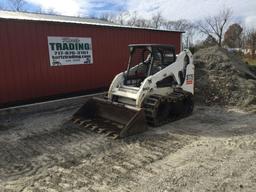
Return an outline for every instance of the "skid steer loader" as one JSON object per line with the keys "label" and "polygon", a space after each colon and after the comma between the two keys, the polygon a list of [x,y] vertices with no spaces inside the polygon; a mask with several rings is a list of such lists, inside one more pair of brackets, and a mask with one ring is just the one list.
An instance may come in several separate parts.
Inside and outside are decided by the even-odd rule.
{"label": "skid steer loader", "polygon": [[127,70],[116,75],[110,86],[107,94],[105,98],[92,98],[81,107],[73,116],[72,120],[73,122],[98,133],[103,133],[114,138],[121,138],[143,132],[147,129],[147,125],[154,126],[159,126],[166,123],[188,115],[193,112],[193,102],[192,98],[194,93],[194,69],[192,53],[188,50],[185,50],[176,55],[174,46],[158,44],[137,44],[133,45],[129,45],[129,49],[130,55]]}

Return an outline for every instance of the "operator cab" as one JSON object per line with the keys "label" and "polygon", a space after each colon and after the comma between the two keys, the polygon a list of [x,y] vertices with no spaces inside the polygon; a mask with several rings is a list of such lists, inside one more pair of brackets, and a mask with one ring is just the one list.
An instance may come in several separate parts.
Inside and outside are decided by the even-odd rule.
{"label": "operator cab", "polygon": [[126,71],[124,84],[128,86],[140,87],[141,83],[146,78],[156,73],[175,62],[176,60],[176,55],[174,46],[158,44],[132,44],[134,45],[129,45],[130,56],[127,71]]}

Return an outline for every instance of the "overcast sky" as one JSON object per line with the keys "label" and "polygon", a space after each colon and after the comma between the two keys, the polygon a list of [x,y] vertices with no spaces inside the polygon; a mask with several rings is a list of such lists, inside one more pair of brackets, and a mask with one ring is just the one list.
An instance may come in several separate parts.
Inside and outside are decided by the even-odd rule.
{"label": "overcast sky", "polygon": [[[231,8],[233,10],[234,20],[238,21],[242,24],[244,24],[247,26],[252,26],[256,27],[256,0],[128,0],[124,1],[118,0],[24,0],[27,2],[26,9],[33,9],[52,10],[58,14],[74,16],[98,16],[104,12],[109,12],[113,13],[117,12],[121,10],[128,11],[136,11],[138,15],[142,17],[149,18],[154,14],[161,12],[163,16],[167,19],[173,20],[182,19],[197,20],[207,16],[216,14],[219,10],[225,7]],[[0,3],[6,3],[7,0],[0,0]]]}

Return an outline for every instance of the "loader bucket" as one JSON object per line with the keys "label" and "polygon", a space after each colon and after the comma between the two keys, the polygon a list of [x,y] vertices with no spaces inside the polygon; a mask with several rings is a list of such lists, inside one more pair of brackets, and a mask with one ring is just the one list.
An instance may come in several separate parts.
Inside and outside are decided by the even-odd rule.
{"label": "loader bucket", "polygon": [[79,125],[100,133],[104,133],[105,135],[113,137],[114,139],[118,138],[122,138],[139,133],[144,132],[147,128],[147,124],[144,115],[143,109],[139,109],[131,107],[127,107],[120,104],[116,104],[104,99],[98,98],[93,98],[89,100],[74,114],[72,119],[74,123],[79,124]]}

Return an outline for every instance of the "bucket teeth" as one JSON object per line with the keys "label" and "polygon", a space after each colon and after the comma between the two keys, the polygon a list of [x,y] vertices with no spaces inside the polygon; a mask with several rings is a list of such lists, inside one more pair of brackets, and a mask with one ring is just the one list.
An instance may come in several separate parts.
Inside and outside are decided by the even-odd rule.
{"label": "bucket teeth", "polygon": [[115,132],[110,131],[106,133],[105,136],[109,136]]}
{"label": "bucket teeth", "polygon": [[119,138],[119,135],[117,134],[112,134],[114,135],[110,137],[115,140]]}
{"label": "bucket teeth", "polygon": [[98,126],[94,125],[95,126],[92,126],[91,130],[94,131],[98,129]]}
{"label": "bucket teeth", "polygon": [[[119,138],[120,138],[119,133],[118,135],[115,131],[111,130],[108,130],[106,127],[105,129],[103,124],[102,127],[96,124],[90,123],[88,123],[92,121],[85,120],[81,120],[77,118],[76,119],[72,119],[73,123],[77,124],[78,126],[82,126],[81,127],[90,129],[92,131],[96,132],[100,134],[104,134],[107,137],[111,138],[115,140]],[[120,125],[118,127],[120,128],[124,126]]]}
{"label": "bucket teeth", "polygon": [[73,121],[75,124],[79,122],[81,120],[78,118],[74,119],[73,120]]}
{"label": "bucket teeth", "polygon": [[97,130],[98,133],[102,133],[106,131],[107,130],[101,128]]}
{"label": "bucket teeth", "polygon": [[92,126],[93,125],[89,123],[89,124],[84,125],[84,128],[87,128]]}
{"label": "bucket teeth", "polygon": [[78,124],[81,126],[87,121],[82,121]]}

